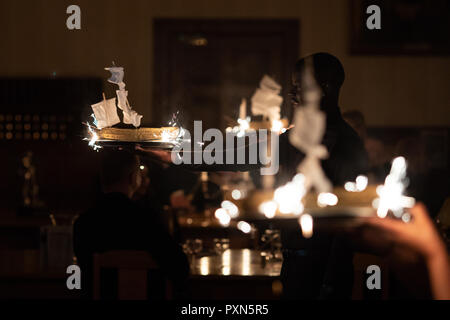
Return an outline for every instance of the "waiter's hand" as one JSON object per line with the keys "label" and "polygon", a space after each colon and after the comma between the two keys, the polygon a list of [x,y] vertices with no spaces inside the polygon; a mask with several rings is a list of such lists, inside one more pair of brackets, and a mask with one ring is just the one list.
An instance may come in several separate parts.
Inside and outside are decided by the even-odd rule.
{"label": "waiter's hand", "polygon": [[136,146],[136,150],[138,150],[146,153],[157,158],[159,160],[166,163],[170,163],[172,162],[171,155],[171,151],[164,150],[158,149],[153,149],[155,148],[149,149],[145,149],[138,145]]}
{"label": "waiter's hand", "polygon": [[445,246],[438,233],[425,207],[421,202],[410,209],[411,219],[410,223],[406,223],[401,220],[396,220],[388,218],[372,218],[367,222],[374,227],[378,227],[390,233],[394,241],[411,247],[427,258],[431,258],[445,250]]}
{"label": "waiter's hand", "polygon": [[388,218],[386,219],[374,218],[369,221],[370,224],[389,232],[393,237],[395,242],[409,246],[423,256],[428,270],[430,284],[434,298],[441,300],[450,300],[450,267],[448,255],[446,248],[431,220],[424,205],[419,203],[410,210],[412,217],[411,222],[407,223],[401,221]]}

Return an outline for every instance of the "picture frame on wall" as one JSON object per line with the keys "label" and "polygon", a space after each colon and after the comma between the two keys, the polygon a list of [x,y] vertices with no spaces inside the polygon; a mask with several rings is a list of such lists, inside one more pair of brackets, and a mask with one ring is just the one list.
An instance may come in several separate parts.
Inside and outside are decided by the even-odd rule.
{"label": "picture frame on wall", "polygon": [[[450,1],[445,0],[350,0],[350,14],[351,18],[350,29],[350,53],[355,54],[416,54],[420,55],[427,54],[446,55],[450,54]],[[376,5],[380,7],[381,21],[381,29],[368,29],[366,23],[371,14],[366,9],[371,5]]]}

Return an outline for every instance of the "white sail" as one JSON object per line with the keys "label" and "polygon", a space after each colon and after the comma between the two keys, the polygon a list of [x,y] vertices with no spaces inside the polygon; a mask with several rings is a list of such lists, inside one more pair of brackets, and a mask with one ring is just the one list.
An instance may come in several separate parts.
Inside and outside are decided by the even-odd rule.
{"label": "white sail", "polygon": [[139,127],[143,116],[139,114],[131,108],[127,98],[128,92],[125,88],[125,83],[123,82],[124,74],[124,67],[112,67],[108,67],[104,69],[111,72],[111,76],[108,80],[108,82],[119,85],[119,90],[116,91],[118,102],[118,106],[123,112],[123,122],[126,124],[131,124],[136,127]]}
{"label": "white sail", "polygon": [[123,81],[124,75],[124,71],[123,67],[108,67],[104,69],[111,72],[111,76],[107,81],[111,83],[119,85],[119,88],[122,84],[124,88],[125,87],[125,83]]}
{"label": "white sail", "polygon": [[131,124],[136,127],[139,127],[140,125],[141,120],[143,116],[134,111],[129,104],[127,97],[128,93],[128,91],[124,90],[117,90],[116,92],[118,100],[118,106],[123,112],[123,122],[126,124]]}
{"label": "white sail", "polygon": [[118,116],[116,107],[115,98],[111,98],[113,99],[103,100],[96,104],[91,105],[93,111],[97,122],[97,128],[101,129],[106,127],[110,127],[120,122],[120,120]]}
{"label": "white sail", "polygon": [[123,112],[124,118],[123,117],[123,122],[126,124],[131,124],[136,128],[140,126],[140,123],[143,116],[137,113],[136,111],[132,110],[129,112]]}
{"label": "white sail", "polygon": [[118,107],[123,111],[130,111],[131,109],[129,106],[127,98],[128,92],[127,90],[116,90],[116,93],[118,101]]}

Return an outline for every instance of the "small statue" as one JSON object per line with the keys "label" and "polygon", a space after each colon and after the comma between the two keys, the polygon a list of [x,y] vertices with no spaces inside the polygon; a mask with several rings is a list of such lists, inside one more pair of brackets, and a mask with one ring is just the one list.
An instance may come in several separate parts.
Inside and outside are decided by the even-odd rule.
{"label": "small statue", "polygon": [[41,207],[43,204],[39,197],[39,187],[37,183],[36,174],[36,169],[33,163],[33,153],[28,150],[22,159],[22,164],[19,173],[22,177],[22,206],[25,208],[34,208]]}

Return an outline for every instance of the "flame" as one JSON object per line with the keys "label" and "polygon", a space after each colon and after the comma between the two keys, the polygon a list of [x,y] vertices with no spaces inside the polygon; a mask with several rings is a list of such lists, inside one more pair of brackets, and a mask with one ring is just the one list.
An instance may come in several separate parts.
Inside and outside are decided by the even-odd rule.
{"label": "flame", "polygon": [[173,127],[178,127],[178,130],[174,131],[172,131],[168,129],[163,130],[162,134],[161,135],[161,141],[166,142],[170,142],[175,144],[179,144],[182,142],[185,135],[186,131],[179,123],[179,111],[174,112],[171,119],[168,123],[168,126]]}
{"label": "flame", "polygon": [[338,198],[335,194],[331,193],[321,193],[318,195],[317,202],[317,203],[319,207],[334,206],[338,203]]}
{"label": "flame", "polygon": [[313,218],[308,214],[304,214],[300,217],[299,221],[302,231],[302,235],[306,238],[311,238],[313,234]]}
{"label": "flame", "polygon": [[276,212],[278,207],[278,204],[274,201],[264,201],[259,207],[259,211],[265,215],[268,219],[275,217]]}
{"label": "flame", "polygon": [[244,133],[250,129],[250,117],[246,117],[245,119],[237,119],[237,121],[239,125],[232,128],[231,127],[227,127],[226,130],[227,132],[231,132],[236,133],[237,137],[242,137],[246,134]]}
{"label": "flame", "polygon": [[363,175],[359,175],[356,179],[356,181],[354,182],[346,182],[344,186],[345,190],[351,192],[361,192],[365,190],[368,184],[368,179],[367,177]]}
{"label": "flame", "polygon": [[223,208],[220,208],[215,211],[215,216],[223,226],[228,226],[231,220],[231,218],[227,211]]}
{"label": "flame", "polygon": [[278,206],[278,210],[283,214],[288,214],[292,213],[297,215],[302,213],[304,209],[302,202],[303,197],[306,193],[305,182],[305,178],[303,174],[298,174],[294,176],[291,182],[289,182],[285,185],[276,189],[274,195],[274,200]]}
{"label": "flame", "polygon": [[231,194],[231,195],[234,200],[238,200],[242,198],[242,192],[240,190],[236,189],[234,189]]}
{"label": "flame", "polygon": [[165,131],[164,129],[161,136],[161,140],[164,142],[171,142],[169,141],[173,140],[172,135],[170,131],[166,129]]}
{"label": "flame", "polygon": [[289,182],[283,186],[276,189],[272,200],[261,203],[258,209],[263,214],[269,219],[275,217],[277,210],[283,214],[292,214],[299,215],[303,212],[304,208],[302,201],[303,198],[306,193],[305,183],[305,179],[304,175],[299,173]]}
{"label": "flame", "polygon": [[221,207],[227,211],[228,215],[232,218],[236,218],[239,214],[239,210],[237,206],[233,203],[230,201],[226,200],[221,203]]}
{"label": "flame", "polygon": [[[94,149],[92,150],[99,151],[97,150],[103,148],[95,143],[99,140],[99,138],[96,132],[89,123],[90,122],[86,122],[85,124],[87,127],[91,136],[90,139],[85,138],[84,140],[89,140],[89,141],[88,145]],[[97,121],[94,114],[90,114],[93,119],[93,123],[96,127]]]}
{"label": "flame", "polygon": [[286,132],[286,128],[283,127],[283,124],[281,120],[273,120],[272,123],[271,131],[278,132],[276,133],[281,134],[285,132]]}
{"label": "flame", "polygon": [[396,217],[401,218],[404,214],[404,208],[409,208],[413,207],[415,203],[415,198],[404,196],[403,193],[406,188],[407,184],[406,170],[407,166],[405,158],[401,157],[397,157],[393,161],[390,172],[386,178],[384,185],[377,186],[377,193],[379,197],[373,201],[373,207],[377,209],[377,214],[381,219],[387,216],[388,211],[392,211]]}
{"label": "flame", "polygon": [[252,228],[250,224],[244,221],[239,221],[237,225],[237,228],[243,232],[244,233],[250,233]]}

